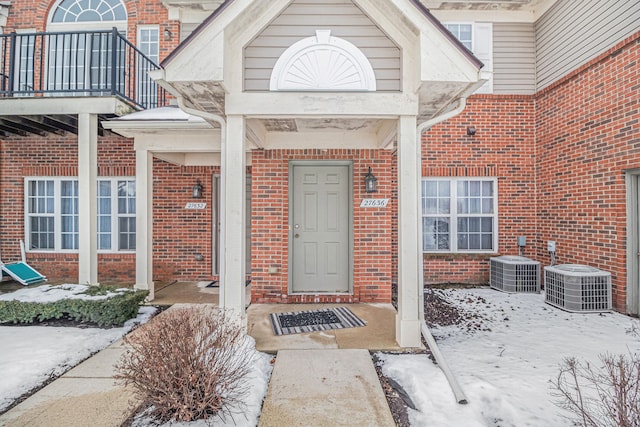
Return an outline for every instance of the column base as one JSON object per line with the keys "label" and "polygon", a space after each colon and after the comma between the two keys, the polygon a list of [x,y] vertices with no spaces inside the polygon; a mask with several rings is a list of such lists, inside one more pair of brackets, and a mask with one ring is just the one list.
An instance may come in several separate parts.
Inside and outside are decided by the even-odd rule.
{"label": "column base", "polygon": [[154,287],[154,282],[149,283],[151,284],[145,283],[137,283],[134,285],[134,289],[147,290],[149,291],[149,294],[145,301],[153,301],[155,297]]}
{"label": "column base", "polygon": [[399,313],[396,316],[396,341],[400,347],[407,348],[419,348],[423,347],[421,339],[421,320],[401,320]]}

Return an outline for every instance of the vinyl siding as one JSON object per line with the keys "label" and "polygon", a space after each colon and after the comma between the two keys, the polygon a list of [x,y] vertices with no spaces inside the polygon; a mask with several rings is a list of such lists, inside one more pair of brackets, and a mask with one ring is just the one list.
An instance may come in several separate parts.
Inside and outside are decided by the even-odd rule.
{"label": "vinyl siding", "polygon": [[286,49],[297,41],[315,35],[316,29],[330,29],[332,36],[343,38],[358,47],[369,60],[375,73],[378,91],[399,91],[401,87],[401,65],[400,49],[354,4],[349,0],[296,0],[245,48],[245,91],[268,91],[272,70],[277,60]]}
{"label": "vinyl siding", "polygon": [[508,94],[533,94],[535,90],[535,72],[536,56],[534,23],[494,23],[493,28],[493,93]]}
{"label": "vinyl siding", "polygon": [[542,89],[595,57],[618,42],[640,30],[640,2],[636,0],[566,0],[558,2],[536,22],[537,70],[537,90]]}

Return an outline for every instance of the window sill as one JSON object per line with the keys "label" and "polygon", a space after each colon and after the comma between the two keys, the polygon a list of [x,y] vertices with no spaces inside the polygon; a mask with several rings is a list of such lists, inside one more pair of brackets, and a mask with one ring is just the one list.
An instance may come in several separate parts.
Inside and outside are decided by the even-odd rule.
{"label": "window sill", "polygon": [[480,253],[476,252],[448,252],[444,253],[423,252],[423,259],[465,259],[486,260],[499,255],[497,252],[484,252]]}

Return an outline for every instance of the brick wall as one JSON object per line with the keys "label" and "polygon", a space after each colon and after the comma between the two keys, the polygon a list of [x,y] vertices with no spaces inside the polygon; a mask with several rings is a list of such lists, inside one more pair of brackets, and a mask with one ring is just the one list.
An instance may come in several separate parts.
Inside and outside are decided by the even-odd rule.
{"label": "brick wall", "polygon": [[[532,96],[477,95],[470,98],[465,109],[460,115],[429,130],[423,134],[422,154],[422,176],[427,177],[496,177],[498,189],[498,254],[517,254],[516,238],[521,235],[527,236],[530,243],[534,239],[536,230],[534,124],[535,103]],[[489,276],[489,258],[495,255],[463,254],[424,254],[425,284],[442,283],[487,283]],[[466,136],[466,126],[476,126],[476,136]]]}
{"label": "brick wall", "polygon": [[[154,208],[153,240],[154,280],[166,281],[175,280],[187,281],[198,280],[213,280],[213,252],[212,248],[213,236],[213,174],[219,175],[219,167],[190,167],[173,165],[156,159],[154,163]],[[195,200],[191,198],[192,188],[199,179],[203,187],[203,198]],[[187,202],[206,202],[206,209],[184,209]],[[197,260],[197,255],[202,255],[202,260]]]}
{"label": "brick wall", "polygon": [[537,153],[536,172],[538,176],[539,224],[537,259],[546,263],[550,260],[546,251],[546,240],[556,240],[558,263],[577,263],[590,265],[612,272],[614,304],[619,311],[626,311],[626,202],[625,171],[640,167],[640,32],[615,47],[538,94],[536,117],[537,139]]}
{"label": "brick wall", "polygon": [[[361,199],[369,197],[364,192],[364,178],[370,165],[378,180],[378,191],[374,198],[389,198],[391,194],[391,152],[383,150],[286,150],[254,151],[252,173],[252,302],[293,302],[391,302],[391,225],[392,217],[390,208],[360,208]],[[288,295],[288,218],[289,214],[288,169],[290,160],[353,160],[354,255],[353,295]],[[279,271],[275,274],[269,274],[269,267],[276,267]]]}
{"label": "brick wall", "polygon": [[[0,252],[5,262],[20,259],[19,240],[25,239],[24,218],[24,177],[77,177],[77,143],[75,135],[61,136],[50,135],[46,137],[36,137],[6,138],[0,139],[0,188],[2,192],[2,202],[0,206],[0,232],[2,236],[0,244]],[[112,135],[98,138],[98,176],[135,177],[135,155],[132,141]],[[27,261],[48,277],[53,282],[77,282],[78,273],[77,254],[31,252],[27,254]],[[131,254],[99,254],[99,280],[104,283],[131,282],[135,275],[135,256]]]}
{"label": "brick wall", "polygon": [[[155,159],[154,167],[154,279],[159,281],[178,280],[211,280],[218,277],[212,275],[213,268],[212,239],[213,176],[219,173],[219,167],[184,167],[174,165]],[[5,262],[16,260],[20,258],[19,241],[25,239],[24,218],[24,177],[77,177],[77,143],[74,135],[49,137],[0,138],[0,187],[2,191],[2,202],[0,206],[0,231],[2,235],[0,251]],[[98,138],[98,176],[135,177],[135,154],[131,140],[112,135]],[[76,282],[78,275],[78,255],[73,253],[61,253],[31,252],[27,254],[27,261],[48,277],[51,282]],[[135,253],[100,253],[98,257],[99,271],[99,281],[104,284],[115,283],[133,283],[135,279]],[[192,201],[191,190],[197,179],[201,181],[204,189],[202,202],[208,204],[204,210],[186,210],[185,203]],[[203,261],[196,260],[196,254],[202,255]]]}

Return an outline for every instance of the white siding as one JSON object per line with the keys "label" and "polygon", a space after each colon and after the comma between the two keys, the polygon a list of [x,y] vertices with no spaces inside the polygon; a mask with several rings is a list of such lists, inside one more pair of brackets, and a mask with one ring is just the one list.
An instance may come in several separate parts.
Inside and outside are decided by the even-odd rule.
{"label": "white siding", "polygon": [[378,91],[399,91],[401,87],[400,49],[354,4],[349,0],[296,0],[245,48],[245,91],[268,91],[271,72],[277,60],[284,51],[295,42],[308,37],[315,36],[316,29],[330,29],[332,36],[343,38],[358,47],[369,60],[375,73]]}
{"label": "white siding", "polygon": [[535,40],[534,23],[494,23],[493,30],[493,45],[494,74],[493,79],[494,93],[509,94],[535,94]]}
{"label": "white siding", "polygon": [[640,2],[636,0],[560,0],[536,22],[537,68],[537,90],[542,89],[565,75],[572,70],[589,61],[617,43],[640,29]]}

